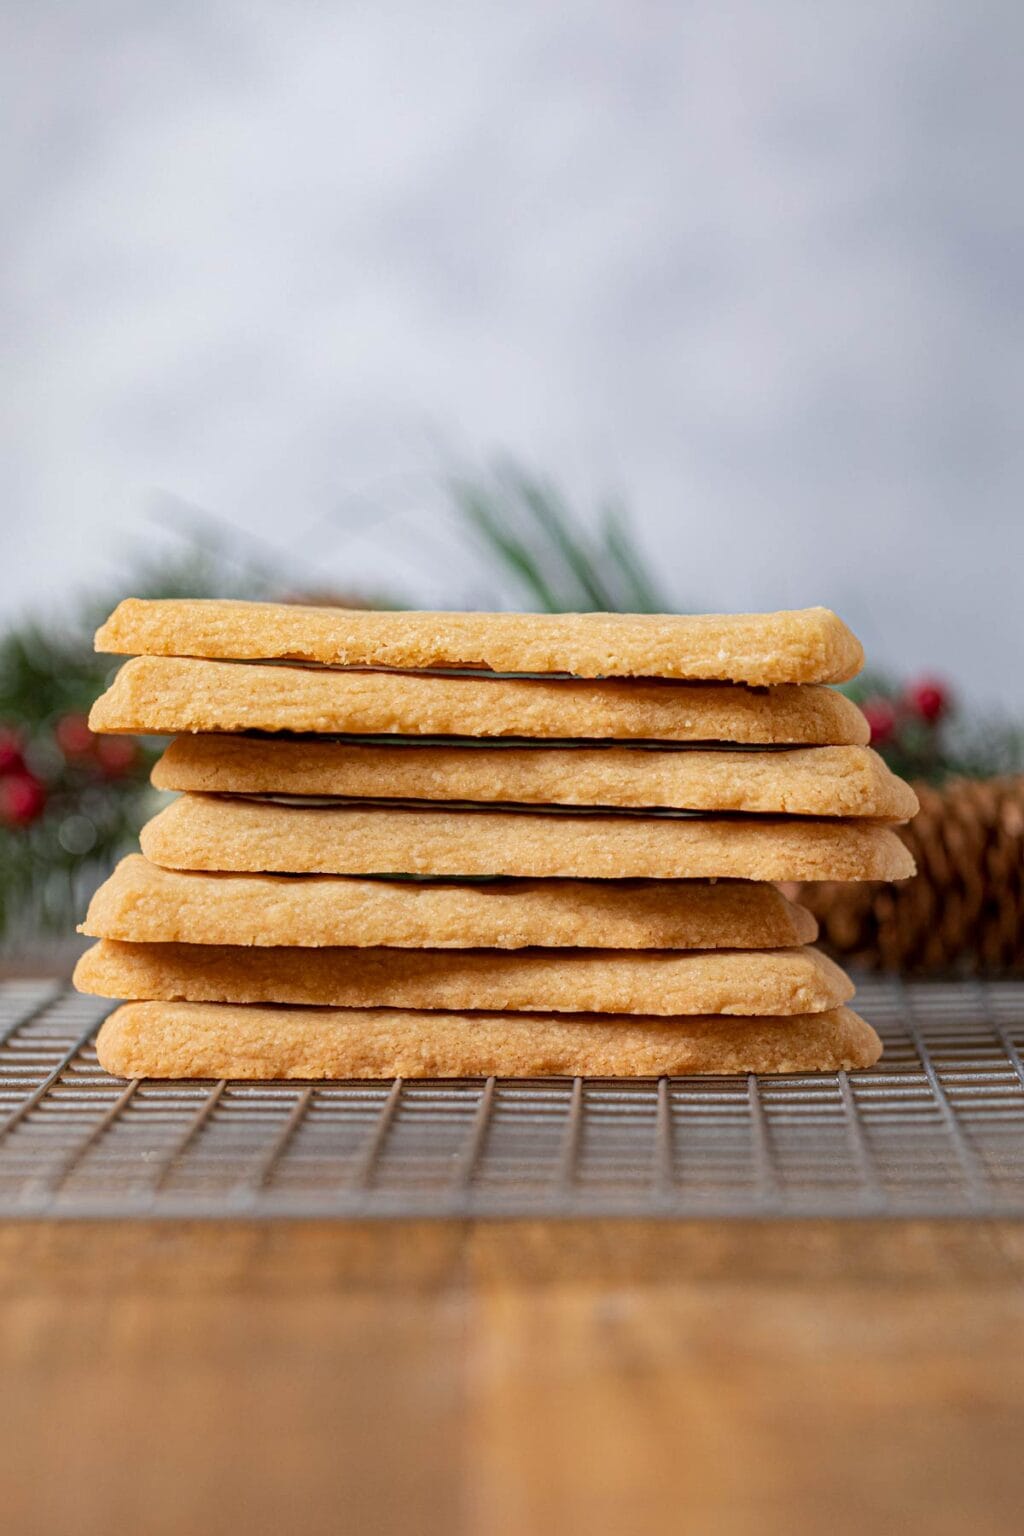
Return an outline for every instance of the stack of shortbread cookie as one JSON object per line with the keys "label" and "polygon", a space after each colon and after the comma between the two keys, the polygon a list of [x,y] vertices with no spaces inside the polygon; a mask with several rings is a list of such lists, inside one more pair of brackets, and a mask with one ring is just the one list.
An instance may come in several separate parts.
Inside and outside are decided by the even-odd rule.
{"label": "stack of shortbread cookie", "polygon": [[845,1005],[854,989],[842,971],[813,948],[815,921],[781,894],[774,881],[902,879],[914,866],[891,825],[914,815],[916,797],[870,749],[864,716],[829,684],[854,676],[863,661],[858,641],[827,609],[739,616],[528,615],[351,611],[219,601],[125,601],[97,634],[97,649],[133,656],[92,711],[94,730],[174,735],[153,776],[158,788],[183,792],[142,830],[142,856],[127,857],[93,899],[83,931],[101,940],[78,963],[80,989],[129,1001],[104,1023],[97,1050],[106,1069],[126,1077],[428,1077],[796,1072],[869,1066],[881,1053],[876,1033]]}

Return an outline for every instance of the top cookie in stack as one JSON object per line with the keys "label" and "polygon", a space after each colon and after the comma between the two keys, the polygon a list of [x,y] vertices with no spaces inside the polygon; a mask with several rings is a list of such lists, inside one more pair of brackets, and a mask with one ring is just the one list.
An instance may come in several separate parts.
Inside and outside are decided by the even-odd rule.
{"label": "top cookie in stack", "polygon": [[105,1025],[99,1048],[107,1066],[130,1075],[430,1075],[792,1070],[864,1065],[880,1050],[872,1030],[842,1006],[853,990],[841,972],[806,945],[815,925],[767,882],[792,879],[895,879],[913,872],[907,851],[888,826],[914,813],[916,798],[869,749],[864,716],[828,684],[854,676],[863,661],[859,643],[830,611],[731,616],[537,615],[367,612],[228,602],[127,600],[97,635],[98,649],[135,654],[93,710],[93,729],[178,734],[153,774],[158,786],[185,792],[142,831],[143,860],[127,860],[94,900],[84,929],[103,940],[79,965],[83,988],[137,1000]]}

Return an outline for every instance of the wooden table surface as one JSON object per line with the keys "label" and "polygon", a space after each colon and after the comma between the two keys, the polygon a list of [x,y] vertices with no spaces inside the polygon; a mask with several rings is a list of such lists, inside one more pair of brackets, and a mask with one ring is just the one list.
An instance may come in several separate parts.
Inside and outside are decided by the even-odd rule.
{"label": "wooden table surface", "polygon": [[0,1521],[13,1536],[364,1533],[460,1536],[656,1532],[732,1536],[915,1532],[938,1536],[1018,1534],[1024,1522],[1024,1228],[1000,1224],[880,1223],[669,1224],[492,1223],[0,1225]]}

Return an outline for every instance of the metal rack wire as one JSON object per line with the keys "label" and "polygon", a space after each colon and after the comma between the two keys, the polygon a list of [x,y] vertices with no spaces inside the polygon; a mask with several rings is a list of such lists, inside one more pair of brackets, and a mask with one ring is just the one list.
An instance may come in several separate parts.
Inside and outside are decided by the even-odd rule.
{"label": "metal rack wire", "polygon": [[68,1218],[600,1216],[745,1217],[816,1216],[1024,1216],[1024,983],[907,984],[867,979],[857,1005],[879,1030],[887,1048],[881,1064],[867,1073],[769,1078],[402,1082],[122,1082],[102,1072],[91,1041],[108,1005],[45,982],[9,982],[0,987],[0,1217]]}

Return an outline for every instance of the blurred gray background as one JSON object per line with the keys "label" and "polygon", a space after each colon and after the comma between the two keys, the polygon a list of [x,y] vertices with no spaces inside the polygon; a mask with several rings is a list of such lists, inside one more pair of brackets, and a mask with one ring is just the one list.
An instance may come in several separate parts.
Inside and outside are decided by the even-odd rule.
{"label": "blurred gray background", "polygon": [[1,618],[59,602],[71,586],[117,573],[141,545],[160,548],[163,491],[206,509],[272,550],[297,584],[382,587],[414,603],[465,605],[507,602],[498,578],[461,539],[438,484],[444,471],[506,449],[554,475],[583,507],[605,489],[626,496],[641,542],[679,606],[736,609],[831,603],[858,628],[876,660],[946,675],[975,700],[1024,706],[1022,184],[1021,0],[854,3],[850,0],[476,5],[384,0],[363,4],[7,0],[0,13],[3,401]]}

